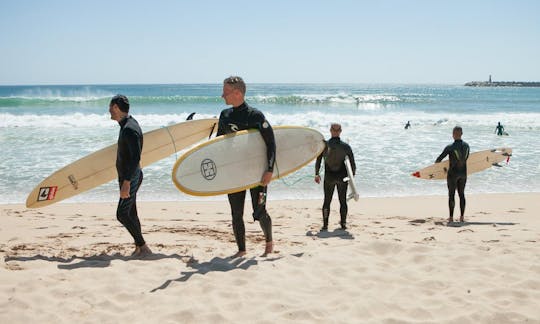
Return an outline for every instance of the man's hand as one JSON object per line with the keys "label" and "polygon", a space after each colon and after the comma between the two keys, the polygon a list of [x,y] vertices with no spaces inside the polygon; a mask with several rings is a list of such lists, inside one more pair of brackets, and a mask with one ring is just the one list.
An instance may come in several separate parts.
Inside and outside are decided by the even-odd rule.
{"label": "man's hand", "polygon": [[316,175],[315,177],[315,181],[317,184],[321,184],[320,183],[321,180],[320,175]]}
{"label": "man's hand", "polygon": [[263,175],[261,179],[261,182],[262,186],[267,186],[271,181],[273,173],[269,171],[266,171]]}
{"label": "man's hand", "polygon": [[121,187],[120,192],[120,197],[121,199],[125,199],[130,198],[130,181],[126,180],[124,180]]}

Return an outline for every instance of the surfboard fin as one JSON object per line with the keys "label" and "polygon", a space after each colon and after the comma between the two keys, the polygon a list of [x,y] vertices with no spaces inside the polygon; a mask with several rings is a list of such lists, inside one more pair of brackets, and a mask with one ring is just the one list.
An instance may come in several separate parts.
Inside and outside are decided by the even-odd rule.
{"label": "surfboard fin", "polygon": [[187,121],[192,120],[193,120],[193,118],[196,113],[197,112],[192,112],[186,119]]}

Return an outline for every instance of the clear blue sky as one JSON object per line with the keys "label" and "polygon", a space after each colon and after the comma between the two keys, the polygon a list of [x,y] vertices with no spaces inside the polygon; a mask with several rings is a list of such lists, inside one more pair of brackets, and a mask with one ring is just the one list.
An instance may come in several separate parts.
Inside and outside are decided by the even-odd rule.
{"label": "clear blue sky", "polygon": [[124,83],[218,83],[230,74],[242,75],[248,82],[378,83],[461,83],[472,80],[484,80],[492,73],[494,80],[540,81],[540,1],[507,0],[384,1],[295,1],[291,0],[259,1],[113,1],[54,1],[1,0],[0,5],[0,84],[97,84]]}

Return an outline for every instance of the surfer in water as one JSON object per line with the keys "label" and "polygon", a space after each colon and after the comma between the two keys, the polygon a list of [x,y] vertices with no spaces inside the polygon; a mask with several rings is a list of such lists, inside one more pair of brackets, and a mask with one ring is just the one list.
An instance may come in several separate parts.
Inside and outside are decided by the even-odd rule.
{"label": "surfer in water", "polygon": [[410,121],[407,121],[406,126],[405,124],[404,129],[406,129],[406,130],[410,128],[411,126]]}
{"label": "surfer in water", "polygon": [[[223,88],[222,97],[227,105],[233,106],[223,110],[220,115],[218,126],[217,136],[236,132],[241,130],[252,129],[258,129],[266,145],[267,162],[265,171],[261,176],[261,185],[250,189],[254,220],[259,222],[265,237],[266,244],[263,256],[273,252],[272,227],[272,221],[266,209],[267,187],[272,178],[276,154],[276,147],[273,129],[266,119],[262,112],[248,105],[245,101],[246,86],[242,78],[237,76],[232,76],[225,79],[223,83]],[[231,207],[233,231],[238,248],[238,252],[233,257],[241,257],[246,254],[245,235],[245,227],[243,218],[246,190],[239,192],[228,194],[228,199]]]}
{"label": "surfer in water", "polygon": [[354,175],[356,172],[356,167],[353,153],[351,147],[345,142],[340,139],[342,129],[340,124],[336,123],[332,123],[330,128],[331,138],[326,142],[326,146],[323,152],[317,157],[315,168],[315,181],[318,185],[321,180],[319,173],[323,156],[325,160],[324,193],[324,201],[322,209],[323,219],[323,226],[321,231],[327,231],[330,211],[330,205],[335,188],[337,188],[340,205],[340,225],[343,230],[347,229],[346,224],[346,220],[348,211],[347,200],[347,194],[348,182],[342,180],[348,176],[345,164],[345,157],[348,155]]}
{"label": "surfer in water", "polygon": [[464,193],[467,180],[467,160],[469,156],[469,145],[461,139],[463,132],[461,126],[456,126],[453,130],[453,134],[454,142],[446,147],[441,154],[436,160],[435,163],[440,163],[448,154],[449,158],[449,169],[447,175],[447,183],[449,198],[449,223],[453,222],[453,218],[455,203],[455,191],[457,189],[460,200],[460,212],[461,210],[460,222],[464,222],[464,215],[466,202]]}
{"label": "surfer in water", "polygon": [[498,124],[495,129],[495,133],[499,136],[505,135],[504,128],[504,127],[499,121]]}
{"label": "surfer in water", "polygon": [[117,209],[117,218],[122,225],[126,228],[133,238],[135,242],[135,249],[132,256],[139,257],[143,257],[152,253],[150,249],[146,244],[142,235],[140,222],[138,216],[136,204],[136,196],[143,179],[143,174],[140,165],[140,160],[143,144],[143,133],[138,123],[129,113],[130,104],[128,98],[123,95],[116,95],[110,100],[109,110],[112,120],[118,121],[120,128],[118,143],[116,165],[120,190],[120,196]]}

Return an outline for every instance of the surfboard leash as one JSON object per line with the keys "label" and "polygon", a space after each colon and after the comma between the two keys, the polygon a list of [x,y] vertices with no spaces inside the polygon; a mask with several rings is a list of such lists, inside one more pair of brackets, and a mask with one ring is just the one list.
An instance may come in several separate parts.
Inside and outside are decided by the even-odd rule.
{"label": "surfboard leash", "polygon": [[[289,183],[282,178],[279,178],[279,169],[277,161],[276,160],[275,167],[277,171],[279,180],[284,184],[289,187],[292,187],[301,181],[308,178],[312,178],[312,176],[311,175],[307,175],[303,176],[291,183]],[[324,171],[318,175],[322,176],[320,177],[324,176]]]}

